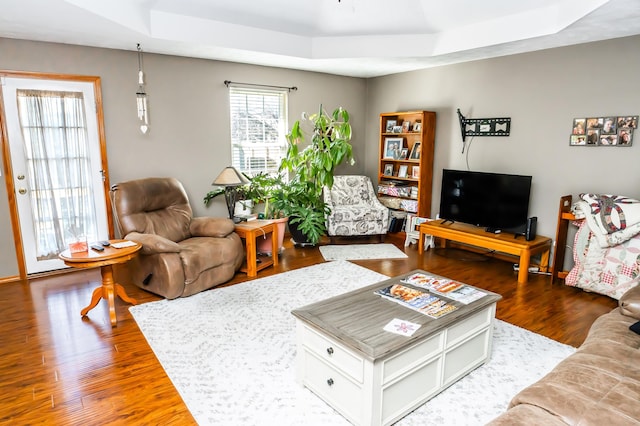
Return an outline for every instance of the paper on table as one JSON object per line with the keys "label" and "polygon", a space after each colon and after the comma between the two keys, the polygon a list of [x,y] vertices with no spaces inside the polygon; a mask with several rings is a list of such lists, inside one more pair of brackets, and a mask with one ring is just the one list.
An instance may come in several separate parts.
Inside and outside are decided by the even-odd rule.
{"label": "paper on table", "polygon": [[112,247],[117,249],[122,248],[134,246],[136,245],[136,243],[132,241],[122,241],[124,242],[120,242],[112,243],[111,245]]}
{"label": "paper on table", "polygon": [[407,321],[402,320],[395,318],[387,324],[383,329],[386,331],[405,336],[409,337],[413,335],[421,326],[421,325]]}

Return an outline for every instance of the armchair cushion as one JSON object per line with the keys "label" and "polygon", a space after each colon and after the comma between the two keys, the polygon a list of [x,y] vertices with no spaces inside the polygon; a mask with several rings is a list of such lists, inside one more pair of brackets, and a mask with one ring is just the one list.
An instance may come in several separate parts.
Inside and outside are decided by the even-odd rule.
{"label": "armchair cushion", "polygon": [[215,237],[222,238],[233,232],[234,232],[235,226],[231,219],[224,218],[202,217],[193,218],[190,224],[190,232],[193,237]]}

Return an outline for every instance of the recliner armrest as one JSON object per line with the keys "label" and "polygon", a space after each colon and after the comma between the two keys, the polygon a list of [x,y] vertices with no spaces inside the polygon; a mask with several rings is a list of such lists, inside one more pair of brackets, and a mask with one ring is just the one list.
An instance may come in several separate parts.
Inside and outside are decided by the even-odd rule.
{"label": "recliner armrest", "polygon": [[235,223],[230,219],[225,218],[203,217],[196,217],[198,218],[193,218],[190,224],[190,232],[193,237],[211,237],[224,238],[235,230]]}
{"label": "recliner armrest", "polygon": [[125,236],[125,239],[137,242],[142,245],[141,254],[146,255],[165,253],[177,253],[181,251],[180,246],[175,242],[161,236],[153,234],[146,234],[135,232],[131,232]]}

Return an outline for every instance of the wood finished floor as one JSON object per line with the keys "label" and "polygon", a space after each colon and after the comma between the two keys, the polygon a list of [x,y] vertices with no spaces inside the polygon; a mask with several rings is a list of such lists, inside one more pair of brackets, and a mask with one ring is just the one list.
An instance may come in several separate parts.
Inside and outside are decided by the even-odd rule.
{"label": "wood finished floor", "polygon": [[[128,311],[129,306],[118,299],[116,305],[118,326],[111,328],[106,301],[102,301],[83,319],[79,313],[89,302],[92,291],[101,283],[98,269],[37,279],[27,282],[0,284],[0,424],[47,424],[70,425],[140,424],[189,425],[195,422],[148,345]],[[409,259],[355,261],[360,265],[389,276],[397,275],[418,268],[455,279],[501,294],[504,298],[498,303],[497,318],[574,346],[580,345],[595,318],[615,307],[618,302],[607,297],[586,292],[557,283],[551,285],[549,276],[531,274],[528,284],[518,284],[510,263],[486,257],[481,260],[476,256],[453,250],[446,251],[432,250],[420,257],[414,244],[406,249]],[[323,262],[318,248],[295,248],[286,243],[277,268],[269,268],[259,273],[258,278]],[[127,269],[119,269],[115,275],[130,296],[143,303],[160,299],[129,283]],[[393,235],[385,239],[403,249],[403,241]],[[248,280],[243,273],[238,273],[229,285]]]}

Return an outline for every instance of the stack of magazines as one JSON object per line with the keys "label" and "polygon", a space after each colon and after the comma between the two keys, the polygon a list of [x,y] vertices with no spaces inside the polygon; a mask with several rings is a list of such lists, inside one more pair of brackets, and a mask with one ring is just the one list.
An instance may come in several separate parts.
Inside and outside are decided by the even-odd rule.
{"label": "stack of magazines", "polygon": [[432,318],[439,318],[447,314],[456,310],[456,306],[429,293],[399,284],[393,284],[393,285],[377,290],[374,293],[381,296],[422,313]]}
{"label": "stack of magazines", "polygon": [[468,304],[485,296],[485,293],[475,288],[456,281],[441,277],[422,273],[416,273],[402,280],[402,282],[426,289],[430,292],[437,294],[464,304]]}

